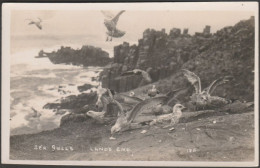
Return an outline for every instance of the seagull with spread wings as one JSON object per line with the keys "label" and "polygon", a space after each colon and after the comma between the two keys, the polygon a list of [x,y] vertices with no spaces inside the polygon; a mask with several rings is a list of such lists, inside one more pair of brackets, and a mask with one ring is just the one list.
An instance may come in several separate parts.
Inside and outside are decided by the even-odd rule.
{"label": "seagull with spread wings", "polygon": [[152,79],[149,73],[143,70],[139,69],[132,69],[134,70],[123,72],[120,76],[138,75],[141,75],[142,76],[142,80],[139,85],[140,86],[144,86],[142,85],[148,84],[152,82]]}
{"label": "seagull with spread wings", "polygon": [[107,11],[101,11],[104,15],[107,18],[104,21],[104,25],[105,25],[108,31],[108,32],[105,33],[108,35],[106,42],[107,41],[108,41],[110,36],[110,41],[112,41],[112,37],[117,38],[121,37],[125,35],[125,31],[120,31],[122,30],[117,29],[117,23],[121,14],[125,12],[125,10],[120,11],[116,16],[115,14],[115,16],[111,13]]}
{"label": "seagull with spread wings", "polygon": [[[139,98],[132,96],[134,97],[126,96],[128,95],[118,94],[114,95],[111,91],[110,89],[106,89],[102,88],[106,91],[104,92],[102,91],[98,99],[97,104],[101,104],[101,105],[103,108],[101,112],[91,111],[89,111],[85,114],[88,116],[92,118],[100,123],[103,123],[107,121],[111,118],[108,113],[109,113],[108,108],[107,109],[108,104],[116,104],[118,107],[120,112],[123,111],[123,107],[121,104],[123,104],[125,108],[127,106],[133,107],[131,106],[135,105],[143,100]],[[122,102],[119,106],[119,104],[118,101]]]}
{"label": "seagull with spread wings", "polygon": [[41,31],[42,27],[42,24],[41,26],[42,19],[40,18],[38,18],[38,20],[27,19],[25,20],[29,20],[31,21],[27,24],[29,25],[33,25],[33,23],[36,27],[37,25],[37,29],[38,27]]}
{"label": "seagull with spread wings", "polygon": [[194,87],[195,88],[195,92],[191,97],[191,101],[195,106],[197,108],[202,108],[204,109],[206,107],[221,107],[225,105],[230,103],[230,100],[216,96],[211,96],[211,95],[216,88],[216,87],[229,81],[232,77],[228,76],[223,77],[216,80],[211,83],[208,87],[203,90],[202,90],[201,86],[201,82],[199,77],[194,73],[188,70],[184,69],[182,70],[184,75],[188,80]]}
{"label": "seagull with spread wings", "polygon": [[[156,97],[148,99],[145,100],[139,103],[131,110],[125,113],[123,110],[121,111],[120,112],[117,120],[113,127],[111,129],[111,135],[115,134],[116,132],[120,132],[131,129],[133,124],[135,127],[139,123],[147,121],[151,121],[156,117],[153,110],[155,108],[159,105],[166,105],[174,98],[172,98],[176,92],[180,91],[180,89],[177,89],[179,90],[171,91],[164,96]],[[115,103],[120,107],[122,107],[122,105],[118,102]]]}
{"label": "seagull with spread wings", "polygon": [[[92,118],[100,123],[104,123],[105,122],[109,119],[110,119],[110,117],[106,118],[108,116],[108,112],[107,108],[108,104],[113,103],[117,100],[115,100],[114,101],[113,96],[110,90],[108,89],[106,89],[102,88],[102,92],[98,98],[98,102],[96,103],[101,103],[103,108],[104,109],[100,112],[93,111],[91,110],[86,113],[86,115]],[[106,94],[107,92],[108,96],[104,96],[104,94]]]}

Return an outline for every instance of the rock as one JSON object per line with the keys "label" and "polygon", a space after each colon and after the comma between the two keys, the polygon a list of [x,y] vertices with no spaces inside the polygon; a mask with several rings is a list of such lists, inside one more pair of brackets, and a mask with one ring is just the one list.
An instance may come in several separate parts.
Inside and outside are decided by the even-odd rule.
{"label": "rock", "polygon": [[188,33],[188,29],[186,28],[184,29],[183,30],[183,35],[187,35]]}
{"label": "rock", "polygon": [[62,63],[75,65],[92,66],[104,66],[108,64],[112,60],[109,58],[109,54],[101,49],[102,48],[98,48],[91,46],[82,46],[82,48],[80,49],[76,49],[76,50],[70,47],[64,47],[62,46],[57,52],[47,53],[45,53],[52,63],[57,64],[64,64]]}
{"label": "rock", "polygon": [[[74,95],[69,96],[63,99],[61,99],[60,103],[48,103],[42,108],[49,109],[71,109],[76,110],[83,109],[84,111],[92,109],[93,111],[93,107],[96,102],[97,98],[97,96],[96,92],[93,92],[89,93],[83,93],[76,96]],[[88,109],[85,109],[84,107],[85,105],[89,105]]]}
{"label": "rock", "polygon": [[[210,27],[208,24],[201,33],[196,33],[195,35],[183,36],[188,31],[185,28],[182,35],[180,29],[176,28],[171,29],[170,33],[166,34],[164,30],[158,31],[151,29],[146,29],[143,33],[143,37],[138,41],[138,45],[133,45],[131,46],[126,42],[114,48],[114,64],[118,64],[114,67],[112,67],[102,72],[106,77],[103,81],[103,85],[113,89],[118,92],[125,92],[137,88],[141,79],[136,76],[130,77],[118,78],[123,71],[130,70],[136,68],[146,70],[147,68],[151,68],[150,74],[152,78],[153,82],[167,78],[176,74],[181,69],[188,69],[199,75],[203,84],[206,85],[218,78],[227,75],[234,75],[236,83],[240,83],[240,87],[233,87],[232,83],[219,87],[222,88],[214,92],[220,94],[220,96],[226,92],[226,97],[242,99],[244,97],[252,102],[254,93],[253,87],[254,87],[253,81],[254,77],[252,70],[254,66],[254,19],[253,17],[248,20],[241,21],[235,25],[226,27],[218,31],[213,36],[210,32]],[[180,81],[171,87],[181,86]],[[178,81],[179,77],[174,79]]]}
{"label": "rock", "polygon": [[87,115],[83,114],[79,114],[72,113],[68,114],[62,117],[60,123],[60,127],[64,126],[65,125],[70,124],[72,122],[83,122],[87,120],[88,119],[90,119]]}
{"label": "rock", "polygon": [[208,25],[206,25],[203,31],[203,34],[207,35],[210,34],[210,28],[212,28]]}
{"label": "rock", "polygon": [[77,87],[80,92],[82,92],[92,88],[93,86],[90,84],[85,84],[81,86],[79,86]]}

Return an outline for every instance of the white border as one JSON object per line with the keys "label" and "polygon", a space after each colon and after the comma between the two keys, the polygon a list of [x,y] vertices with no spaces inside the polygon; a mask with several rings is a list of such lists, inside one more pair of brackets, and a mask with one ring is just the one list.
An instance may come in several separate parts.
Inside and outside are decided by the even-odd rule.
{"label": "white border", "polygon": [[[259,17],[258,10],[258,2],[193,2],[195,3],[185,2],[172,3],[166,2],[162,2],[160,3],[110,3],[108,6],[108,3],[51,3],[3,3],[2,6],[2,110],[2,149],[2,163],[9,164],[24,164],[47,165],[75,165],[118,166],[190,166],[194,167],[201,166],[210,166],[219,167],[226,166],[230,167],[257,166],[259,165],[259,143],[259,136],[258,132],[259,124],[259,107],[258,103],[259,97],[258,61],[259,56],[258,55],[259,49],[258,39],[259,25],[258,21]],[[10,102],[10,30],[11,10],[102,10],[119,10],[123,9],[128,10],[148,10],[159,11],[163,10],[186,11],[252,11],[255,15],[255,160],[251,162],[208,162],[186,161],[49,161],[27,160],[9,160],[9,150],[10,120],[9,121]]]}

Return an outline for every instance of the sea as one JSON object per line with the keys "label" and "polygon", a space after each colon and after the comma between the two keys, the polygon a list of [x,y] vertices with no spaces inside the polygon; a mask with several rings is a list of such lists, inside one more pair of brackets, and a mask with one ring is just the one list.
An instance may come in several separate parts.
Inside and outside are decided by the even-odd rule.
{"label": "sea", "polygon": [[32,37],[15,36],[17,37],[11,37],[11,50],[10,73],[10,134],[13,135],[37,133],[46,130],[50,130],[59,127],[60,121],[63,116],[70,113],[69,109],[63,114],[57,114],[51,109],[44,109],[43,106],[47,103],[59,102],[63,98],[70,95],[76,95],[80,94],[77,87],[84,84],[90,84],[94,87],[84,92],[89,92],[95,89],[99,82],[92,79],[98,77],[103,68],[104,67],[88,67],[59,64],[54,64],[50,62],[48,58],[35,58],[42,49],[46,52],[56,51],[62,46],[69,46],[75,49],[80,48],[84,45],[91,45],[99,47],[109,52],[110,56],[113,54],[113,46],[117,44],[117,42],[108,43],[103,39],[98,42],[94,37],[69,36],[55,38],[51,37],[47,38],[43,38],[39,36]]}

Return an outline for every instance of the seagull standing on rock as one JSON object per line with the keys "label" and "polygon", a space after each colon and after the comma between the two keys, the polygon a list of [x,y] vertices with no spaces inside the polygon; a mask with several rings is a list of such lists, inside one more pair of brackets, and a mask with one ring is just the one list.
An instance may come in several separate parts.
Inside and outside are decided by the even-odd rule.
{"label": "seagull standing on rock", "polygon": [[170,120],[170,124],[163,127],[163,128],[167,128],[168,127],[173,126],[178,123],[180,118],[182,115],[182,109],[183,109],[187,108],[185,107],[184,106],[180,104],[176,104],[173,108],[172,113],[168,114],[161,115],[159,116],[150,123],[150,125],[154,125],[160,123],[169,122]]}

